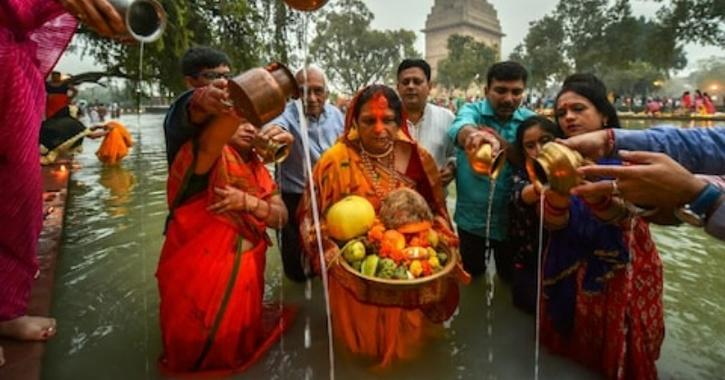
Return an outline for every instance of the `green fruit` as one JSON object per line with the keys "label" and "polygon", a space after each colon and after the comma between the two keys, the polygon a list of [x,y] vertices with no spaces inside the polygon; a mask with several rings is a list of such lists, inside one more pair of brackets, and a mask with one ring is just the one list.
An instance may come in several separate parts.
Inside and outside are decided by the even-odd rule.
{"label": "green fruit", "polygon": [[403,265],[401,265],[396,268],[394,273],[393,278],[398,279],[407,279],[407,270],[405,266]]}
{"label": "green fruit", "polygon": [[437,255],[437,257],[441,265],[445,265],[448,259],[448,255],[447,254],[443,252],[439,252]]}
{"label": "green fruit", "polygon": [[349,264],[353,267],[352,268],[359,272],[361,271],[362,261],[360,260],[358,261],[354,261]]}
{"label": "green fruit", "polygon": [[376,255],[369,255],[363,260],[361,268],[361,274],[371,277],[375,275],[379,261],[379,257]]}
{"label": "green fruit", "polygon": [[365,245],[360,241],[355,241],[346,245],[343,249],[343,256],[348,263],[353,263],[351,262],[359,261],[365,258],[366,250]]}

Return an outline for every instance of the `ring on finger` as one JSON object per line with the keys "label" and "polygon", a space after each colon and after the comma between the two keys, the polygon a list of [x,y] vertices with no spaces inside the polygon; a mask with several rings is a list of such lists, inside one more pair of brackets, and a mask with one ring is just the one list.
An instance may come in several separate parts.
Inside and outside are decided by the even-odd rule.
{"label": "ring on finger", "polygon": [[618,186],[617,180],[612,180],[614,181],[611,181],[612,190],[611,195],[614,196],[618,196],[621,194],[620,190]]}

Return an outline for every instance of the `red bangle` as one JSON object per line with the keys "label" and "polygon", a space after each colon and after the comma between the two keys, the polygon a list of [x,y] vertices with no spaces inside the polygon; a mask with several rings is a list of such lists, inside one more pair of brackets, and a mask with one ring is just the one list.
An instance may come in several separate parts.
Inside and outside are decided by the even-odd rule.
{"label": "red bangle", "polygon": [[608,128],[607,130],[606,128],[607,134],[607,145],[608,155],[611,155],[615,153],[614,151],[615,145],[615,138],[614,129],[612,128]]}
{"label": "red bangle", "polygon": [[594,211],[600,212],[605,211],[611,206],[612,201],[612,197],[610,196],[606,196],[603,200],[595,203],[591,203],[589,202],[585,199],[583,199],[585,204],[591,209]]}
{"label": "red bangle", "polygon": [[568,208],[563,208],[557,207],[550,203],[549,199],[545,199],[544,205],[545,213],[549,214],[553,216],[561,216],[565,215]]}

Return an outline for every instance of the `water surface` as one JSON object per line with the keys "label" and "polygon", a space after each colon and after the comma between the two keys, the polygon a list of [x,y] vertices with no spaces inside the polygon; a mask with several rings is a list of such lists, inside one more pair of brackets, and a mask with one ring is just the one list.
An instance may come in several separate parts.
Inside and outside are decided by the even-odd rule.
{"label": "water surface", "polygon": [[[162,231],[166,214],[165,191],[166,172],[165,149],[161,129],[162,116],[144,115],[139,126],[135,116],[123,118],[137,142],[128,158],[117,168],[104,168],[94,155],[99,141],[85,141],[85,151],[77,158],[81,168],[73,173],[66,215],[65,235],[57,269],[53,314],[59,322],[59,334],[48,344],[43,371],[43,379],[161,379],[156,363],[161,348],[158,321],[158,298],[154,273],[163,240]],[[375,362],[351,355],[341,344],[335,347],[335,368],[338,379],[362,379],[377,376],[384,379],[533,379],[534,351],[534,318],[512,308],[508,288],[497,282],[493,304],[492,337],[488,338],[484,279],[480,278],[462,290],[461,308],[441,334],[432,340],[414,361],[401,362],[382,372],[373,369]],[[667,333],[658,367],[662,379],[721,379],[725,363],[725,297],[721,291],[725,286],[725,245],[689,226],[652,228],[665,265],[665,304]],[[299,306],[300,312],[292,328],[264,358],[248,371],[234,377],[242,379],[327,379],[329,371],[327,331],[320,280],[313,281],[311,301],[305,298],[305,286],[283,280],[278,250],[273,246],[268,253],[266,299],[272,303],[282,302]],[[565,359],[549,355],[542,349],[541,379],[590,379],[598,376]],[[628,128],[643,128],[655,124],[652,120],[627,123]],[[691,123],[659,122],[668,125],[689,127]],[[494,360],[487,360],[490,347]],[[306,346],[306,325],[309,338]]]}

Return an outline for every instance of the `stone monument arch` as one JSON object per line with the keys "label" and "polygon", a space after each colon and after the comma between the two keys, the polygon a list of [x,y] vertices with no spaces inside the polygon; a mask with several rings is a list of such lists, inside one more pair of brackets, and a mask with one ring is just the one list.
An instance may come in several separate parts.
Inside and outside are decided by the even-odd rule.
{"label": "stone monument arch", "polygon": [[469,36],[495,49],[500,58],[501,38],[505,35],[501,32],[501,28],[495,8],[485,0],[436,0],[427,18],[424,31],[426,46],[425,56],[432,68],[433,76],[437,76],[437,62],[448,55],[447,42],[449,36],[455,34]]}

